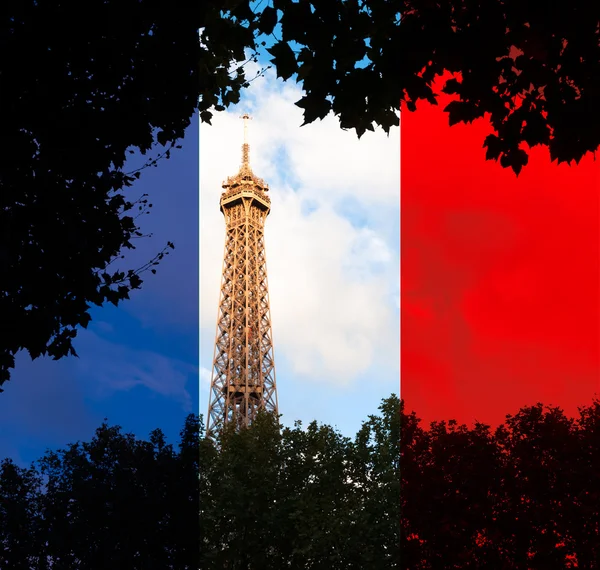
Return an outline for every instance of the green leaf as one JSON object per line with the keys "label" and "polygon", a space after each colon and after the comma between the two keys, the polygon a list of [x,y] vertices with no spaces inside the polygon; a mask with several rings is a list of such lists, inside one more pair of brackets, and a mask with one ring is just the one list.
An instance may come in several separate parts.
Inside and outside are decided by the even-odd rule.
{"label": "green leaf", "polygon": [[298,107],[304,109],[304,121],[303,126],[311,123],[318,119],[323,119],[331,111],[331,102],[324,98],[310,97],[311,98],[305,96],[294,104]]}
{"label": "green leaf", "polygon": [[92,319],[92,317],[88,314],[90,313],[83,313],[79,318],[79,323],[83,328],[87,328],[87,327]]}
{"label": "green leaf", "polygon": [[274,57],[270,61],[276,66],[277,76],[285,80],[289,79],[298,69],[296,58],[291,48],[287,42],[283,41],[279,41],[272,47],[266,50]]}
{"label": "green leaf", "polygon": [[502,152],[504,147],[500,139],[494,134],[489,134],[486,138],[482,147],[487,148],[486,155],[486,160],[497,160]]}
{"label": "green leaf", "polygon": [[268,6],[263,9],[257,27],[262,34],[269,35],[274,31],[276,25],[278,20],[277,15],[277,10],[272,7]]}
{"label": "green leaf", "polygon": [[129,276],[129,281],[131,289],[136,289],[141,287],[142,281],[140,277],[136,274],[134,273]]}
{"label": "green leaf", "polygon": [[525,125],[522,130],[521,134],[524,141],[531,147],[542,144],[548,144],[550,140],[550,132],[546,120],[542,117],[541,113],[537,113],[532,110],[527,116]]}
{"label": "green leaf", "polygon": [[445,82],[442,92],[449,94],[456,94],[460,93],[461,89],[461,84],[456,78],[452,78]]}

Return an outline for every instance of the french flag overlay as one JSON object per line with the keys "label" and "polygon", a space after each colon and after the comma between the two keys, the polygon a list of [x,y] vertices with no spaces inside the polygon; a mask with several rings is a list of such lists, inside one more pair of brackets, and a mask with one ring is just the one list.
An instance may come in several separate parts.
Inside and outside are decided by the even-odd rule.
{"label": "french flag overlay", "polygon": [[551,163],[547,150],[529,150],[529,163],[518,176],[498,163],[486,160],[482,142],[491,129],[484,119],[450,127],[443,109],[450,99],[442,95],[437,106],[421,103],[416,113],[402,112],[401,201],[401,390],[407,411],[414,410],[425,426],[433,420],[453,419],[469,425],[476,420],[495,426],[522,407],[538,403],[561,407],[568,416],[576,415],[578,406],[589,405],[600,390],[600,298],[599,165],[589,154],[577,165]]}

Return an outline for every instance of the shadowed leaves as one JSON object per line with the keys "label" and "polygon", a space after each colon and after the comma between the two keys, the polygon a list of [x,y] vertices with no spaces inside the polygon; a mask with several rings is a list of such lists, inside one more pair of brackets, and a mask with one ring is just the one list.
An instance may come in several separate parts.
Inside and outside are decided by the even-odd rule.
{"label": "shadowed leaves", "polygon": [[[90,307],[108,302],[117,305],[142,285],[142,276],[166,255],[168,247],[142,267],[128,268],[123,253],[135,247],[133,239],[145,236],[138,228],[150,206],[144,197],[137,199],[129,190],[145,169],[170,156],[197,110],[204,121],[210,120],[210,111],[237,101],[245,79],[242,68],[231,73],[232,64],[245,60],[244,49],[253,45],[252,30],[238,18],[254,17],[247,3],[223,2],[222,6],[205,3],[197,7],[200,21],[181,6],[167,9],[159,2],[89,0],[84,4],[71,0],[60,2],[4,1],[0,18],[1,53],[0,58],[1,91],[0,234],[0,386],[9,379],[15,353],[26,349],[33,359],[45,354],[57,359],[75,352],[73,344],[78,326],[88,326]],[[126,156],[135,151],[143,155],[154,154],[145,166],[132,173],[123,172]],[[72,26],[77,20],[86,22],[85,26]],[[153,152],[159,146],[166,147],[161,153]],[[203,27],[202,40],[197,32]]]}
{"label": "shadowed leaves", "polygon": [[[399,124],[400,105],[413,112],[420,101],[436,102],[436,78],[451,76],[441,89],[457,99],[446,107],[450,124],[489,120],[494,133],[485,139],[485,156],[518,174],[527,163],[529,147],[548,146],[552,160],[575,163],[600,144],[597,120],[600,51],[597,2],[554,2],[541,10],[526,2],[499,0],[483,2],[432,2],[428,0],[278,0],[252,9],[248,0],[198,3],[196,12],[154,1],[108,0],[41,2],[11,0],[3,3],[0,25],[1,120],[0,203],[0,385],[9,379],[16,352],[27,349],[33,358],[46,354],[56,359],[74,353],[73,343],[78,326],[88,324],[90,306],[121,302],[142,285],[143,271],[152,271],[164,252],[142,268],[106,269],[113,263],[119,264],[140,233],[139,207],[144,214],[148,205],[128,193],[144,168],[128,174],[123,171],[128,152],[150,153],[161,145],[161,158],[168,158],[197,112],[202,122],[240,100],[240,92],[249,84],[244,71],[245,62],[256,61],[261,35],[280,78],[295,78],[305,91],[297,105],[304,110],[304,125],[334,113],[343,129],[355,129],[359,137],[378,126],[386,132]],[[88,23],[83,28],[70,25],[77,18]],[[113,276],[109,285],[99,277],[105,273]],[[271,40],[280,23],[281,37]],[[157,156],[145,165],[157,165]]]}
{"label": "shadowed leaves", "polygon": [[594,568],[598,559],[600,503],[598,469],[600,404],[596,400],[591,406],[581,409],[578,418],[567,418],[560,409],[537,406],[522,409],[494,431],[480,423],[471,428],[451,422],[433,422],[429,430],[422,429],[415,415],[403,416],[401,460],[404,568],[419,569],[443,567],[478,568]]}
{"label": "shadowed leaves", "polygon": [[[481,3],[434,2],[419,0],[389,2],[385,0],[333,0],[329,2],[278,0],[276,5],[282,14],[282,37],[276,45],[279,52],[284,53],[283,44],[294,45],[297,67],[296,79],[307,93],[301,101],[306,124],[322,117],[326,99],[333,101],[332,110],[339,117],[341,128],[354,128],[359,136],[376,125],[387,131],[397,124],[401,101],[408,111],[416,111],[419,99],[436,104],[434,89],[436,79],[444,75],[453,75],[440,89],[458,99],[446,107],[450,125],[465,123],[484,117],[490,121],[499,143],[485,155],[518,174],[527,163],[525,143],[528,147],[542,145],[550,148],[551,158],[560,162],[578,162],[585,153],[595,151],[600,143],[600,131],[597,127],[598,90],[596,85],[600,70],[600,49],[598,39],[598,11],[595,3],[558,2],[541,11],[521,2],[497,0]],[[280,76],[287,77],[296,71],[287,50],[287,57],[273,60]]]}
{"label": "shadowed leaves", "polygon": [[2,568],[57,568],[174,568],[233,569],[328,568],[332,570],[379,568],[433,569],[438,568],[595,568],[599,557],[600,485],[600,401],[581,409],[577,418],[566,417],[561,410],[538,405],[522,409],[494,430],[481,423],[469,428],[451,420],[434,422],[425,430],[414,413],[406,414],[403,403],[393,396],[383,401],[378,414],[368,418],[352,441],[329,426],[312,423],[305,427],[282,428],[275,417],[263,413],[248,430],[224,432],[216,444],[204,438],[202,418],[188,416],[177,449],[167,443],[158,429],[145,442],[105,424],[98,429],[92,441],[74,444],[56,452],[47,452],[34,468],[24,469],[7,460],[0,464],[0,530],[5,544],[0,554]]}
{"label": "shadowed leaves", "polygon": [[290,46],[285,42],[279,42],[267,50],[273,57],[272,61],[276,68],[277,72],[277,76],[282,78],[283,80],[287,80],[297,69],[296,59]]}

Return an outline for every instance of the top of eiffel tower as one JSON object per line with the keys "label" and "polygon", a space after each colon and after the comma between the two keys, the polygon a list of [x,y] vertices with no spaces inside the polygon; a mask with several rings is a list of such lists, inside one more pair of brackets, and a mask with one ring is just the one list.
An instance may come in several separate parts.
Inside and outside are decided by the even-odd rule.
{"label": "top of eiffel tower", "polygon": [[252,118],[248,113],[244,113],[240,118],[244,120],[244,141],[242,147],[242,162],[238,173],[232,177],[228,177],[222,186],[227,193],[236,191],[239,186],[251,185],[256,190],[264,192],[268,191],[268,185],[260,178],[255,175],[252,170],[250,165],[249,158],[248,127],[248,121]]}

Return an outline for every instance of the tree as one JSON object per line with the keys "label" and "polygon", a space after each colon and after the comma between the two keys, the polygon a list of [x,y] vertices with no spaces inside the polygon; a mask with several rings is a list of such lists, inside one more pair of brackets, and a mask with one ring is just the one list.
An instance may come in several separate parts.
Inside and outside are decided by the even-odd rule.
{"label": "tree", "polygon": [[[159,430],[153,431],[149,441],[140,441],[128,434],[121,434],[119,427],[110,427],[105,424],[99,428],[91,442],[70,445],[67,449],[48,453],[40,462],[40,472],[47,481],[42,506],[44,531],[47,547],[44,554],[56,564],[68,568],[95,568],[118,567],[169,568],[179,556],[178,548],[181,519],[185,512],[181,499],[178,472],[178,457]],[[175,566],[179,568],[192,568],[189,562]],[[195,520],[187,518],[188,525]]]}
{"label": "tree", "polygon": [[600,555],[600,401],[581,409],[577,418],[567,418],[561,410],[538,405],[524,408],[493,431],[481,423],[469,428],[453,421],[433,423],[425,430],[414,413],[408,414],[394,395],[381,403],[379,414],[367,418],[354,440],[344,437],[329,426],[315,423],[284,429],[273,415],[263,414],[246,430],[225,432],[216,443],[204,438],[202,418],[188,416],[177,448],[167,444],[158,429],[145,442],[103,423],[90,442],[77,443],[50,453],[26,470],[5,459],[0,465],[0,564],[10,568],[96,568],[311,569],[409,568],[415,570],[442,568],[596,568]]}
{"label": "tree", "polygon": [[443,84],[443,91],[457,97],[446,107],[450,124],[488,117],[494,132],[485,139],[486,158],[495,160],[519,173],[528,160],[527,149],[537,145],[549,147],[551,159],[560,162],[579,161],[585,153],[595,151],[600,143],[596,117],[598,102],[597,78],[600,74],[599,9],[596,3],[562,1],[553,3],[542,10],[535,3],[516,0],[493,0],[486,2],[469,2],[417,0],[337,0],[328,2],[313,0],[273,0],[272,6],[262,10],[259,27],[265,34],[273,33],[280,26],[278,41],[269,49],[279,76],[286,80],[294,75],[306,92],[297,105],[304,109],[305,124],[324,117],[331,111],[339,116],[342,128],[355,128],[359,136],[376,125],[386,130],[397,123],[401,101],[407,111],[414,111],[420,99],[436,104],[435,80],[446,73],[454,75]]}
{"label": "tree", "polygon": [[[243,66],[231,72],[232,63],[244,61],[244,49],[252,42],[252,32],[235,18],[244,8],[235,2],[201,3],[195,7],[197,17],[191,17],[186,3],[165,4],[156,0],[93,0],[83,3],[72,0],[7,0],[0,9],[0,35],[3,44],[0,59],[1,92],[0,229],[0,385],[9,379],[16,352],[26,349],[32,358],[47,354],[55,359],[75,353],[73,342],[79,326],[87,327],[92,305],[117,304],[142,284],[141,274],[154,268],[173,243],[142,267],[131,269],[122,266],[124,252],[135,247],[135,239],[142,237],[138,217],[150,209],[146,196],[132,196],[129,189],[144,169],[128,173],[123,170],[128,152],[152,153],[146,165],[156,165],[158,147],[165,147],[159,156],[168,157],[196,112],[209,121],[211,108],[220,109],[239,100],[240,89],[245,82]],[[199,22],[204,29],[202,44],[198,32]]]}
{"label": "tree", "polygon": [[238,432],[228,429],[217,442],[201,441],[201,562],[201,568],[326,568],[331,569],[398,568],[399,526],[399,486],[398,467],[399,401],[393,397],[381,404],[382,415],[368,418],[354,442],[329,427],[312,422],[304,429],[298,421],[294,428],[282,428],[275,417],[263,413],[249,428]]}
{"label": "tree", "polygon": [[294,429],[282,429],[276,417],[262,413],[249,429],[238,432],[228,430],[217,443],[218,447],[205,440],[200,468],[201,478],[205,480],[201,497],[201,533],[202,537],[200,566],[204,568],[252,568],[271,569],[284,568],[360,568],[347,560],[347,548],[352,546],[350,524],[353,507],[347,457],[350,443],[329,427],[311,423],[305,431],[298,422]]}
{"label": "tree", "polygon": [[41,485],[39,474],[34,468],[25,469],[18,466],[10,459],[4,459],[0,464],[0,567],[18,570],[28,570],[34,567],[44,570],[44,560],[40,554],[42,543],[40,531],[39,504]]}
{"label": "tree", "polygon": [[[445,72],[453,75],[442,88],[457,97],[446,109],[451,124],[488,116],[495,133],[486,138],[487,156],[518,173],[527,162],[527,147],[547,145],[554,160],[570,162],[599,147],[596,124],[598,61],[598,3],[562,1],[536,10],[534,4],[515,0],[492,0],[485,3],[419,0],[273,0],[271,4],[251,6],[249,0],[225,0],[199,3],[191,15],[186,3],[165,4],[156,0],[91,0],[83,4],[74,0],[7,0],[0,10],[1,74],[0,243],[0,386],[9,379],[16,352],[27,350],[33,359],[45,354],[55,359],[76,354],[73,342],[79,328],[88,326],[91,306],[121,302],[142,285],[142,279],[174,245],[170,243],[151,260],[139,268],[128,268],[123,256],[143,235],[139,216],[150,211],[146,196],[132,196],[130,188],[146,168],[125,173],[125,157],[136,150],[149,157],[146,166],[154,166],[177,146],[195,113],[208,123],[212,115],[239,101],[241,90],[249,85],[243,69],[248,56],[255,61],[266,44],[279,77],[297,79],[306,93],[297,103],[304,111],[305,125],[334,112],[344,129],[355,129],[359,136],[377,126],[387,130],[398,123],[399,105],[412,112],[420,99],[436,103],[435,80]],[[72,21],[87,22],[74,27]]]}
{"label": "tree", "polygon": [[400,549],[401,539],[401,457],[400,453],[401,431],[401,407],[397,396],[393,395],[381,402],[379,415],[372,415],[364,422],[355,439],[351,461],[354,468],[352,479],[358,486],[361,507],[357,514],[357,523],[360,522],[360,532],[354,533],[353,540],[357,541],[353,547],[360,551],[358,567],[371,568],[401,568],[402,554]]}
{"label": "tree", "polygon": [[152,569],[175,568],[183,570],[197,568],[198,552],[198,472],[197,457],[198,441],[197,418],[189,416],[182,431],[178,450],[167,444],[161,430],[153,430],[148,441],[136,439],[132,434],[123,434],[118,426],[101,425],[90,442],[76,443],[56,452],[48,452],[39,462],[39,472],[45,483],[38,513],[43,539],[42,556],[62,568],[143,568]]}
{"label": "tree", "polygon": [[423,430],[414,414],[402,416],[401,464],[402,470],[402,552],[405,568],[425,569],[443,566],[449,568],[596,568],[598,557],[600,509],[598,465],[600,406],[596,400],[592,406],[580,409],[579,418],[567,418],[561,410],[538,405],[521,409],[515,416],[507,416],[505,423],[492,432],[488,426],[478,424],[471,428],[451,422],[433,422],[429,430]]}
{"label": "tree", "polygon": [[200,483],[202,475],[199,450],[203,427],[201,417],[190,414],[186,419],[184,426],[180,433],[179,447],[174,476],[174,488],[170,489],[172,502],[169,520],[174,547],[171,552],[171,558],[174,569],[182,568],[197,569],[201,538],[199,531],[200,501],[202,497]]}

